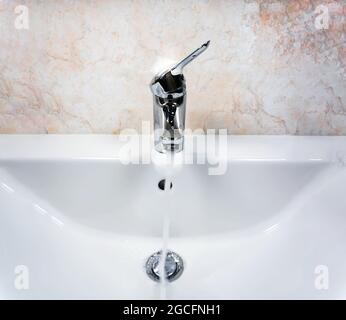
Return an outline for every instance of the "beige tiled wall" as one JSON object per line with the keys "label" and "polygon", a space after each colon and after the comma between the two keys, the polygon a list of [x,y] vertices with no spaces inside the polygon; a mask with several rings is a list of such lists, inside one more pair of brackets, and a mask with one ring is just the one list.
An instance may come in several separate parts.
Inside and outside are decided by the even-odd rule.
{"label": "beige tiled wall", "polygon": [[[190,0],[94,0],[27,0],[0,0],[0,133],[118,133],[125,128],[140,129],[142,120],[152,120],[152,99],[148,84],[155,72],[187,54],[207,40],[212,40],[209,49],[185,70],[188,84],[187,123],[188,128],[228,128],[230,133],[243,134],[346,135],[346,1],[300,1]],[[24,22],[27,7],[28,25]]]}

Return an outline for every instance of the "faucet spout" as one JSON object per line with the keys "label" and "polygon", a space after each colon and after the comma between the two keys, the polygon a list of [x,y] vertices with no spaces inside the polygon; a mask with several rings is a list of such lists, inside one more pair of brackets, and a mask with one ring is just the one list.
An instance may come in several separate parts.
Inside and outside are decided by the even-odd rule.
{"label": "faucet spout", "polygon": [[182,60],[175,65],[171,70],[171,72],[173,75],[182,74],[182,72],[183,68],[197,57],[207,49],[210,43],[210,40],[194,51]]}
{"label": "faucet spout", "polygon": [[186,102],[186,82],[183,73],[183,68],[208,48],[210,41],[208,41],[201,46],[186,57],[177,63],[171,68],[162,72],[154,77],[150,84],[150,89],[153,94],[154,118],[154,126],[155,148],[158,151],[162,153],[168,152],[179,152],[183,150],[185,124]]}

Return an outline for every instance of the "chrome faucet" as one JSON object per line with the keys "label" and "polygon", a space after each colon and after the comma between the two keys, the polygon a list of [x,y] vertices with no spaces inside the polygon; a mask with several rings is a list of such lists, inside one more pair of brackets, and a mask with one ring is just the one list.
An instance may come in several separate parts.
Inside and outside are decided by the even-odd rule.
{"label": "chrome faucet", "polygon": [[154,96],[153,98],[154,116],[154,129],[155,149],[160,152],[163,153],[170,151],[175,152],[179,152],[183,150],[184,142],[185,119],[186,107],[186,84],[185,79],[182,73],[184,67],[208,48],[210,41],[208,41],[185,58],[176,64],[171,68],[160,73],[154,77],[150,84],[150,88]]}

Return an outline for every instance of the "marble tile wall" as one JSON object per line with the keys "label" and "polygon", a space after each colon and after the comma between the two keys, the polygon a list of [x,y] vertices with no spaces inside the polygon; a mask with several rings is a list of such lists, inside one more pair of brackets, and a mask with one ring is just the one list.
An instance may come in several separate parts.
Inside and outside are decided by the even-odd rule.
{"label": "marble tile wall", "polygon": [[152,120],[152,98],[148,85],[155,73],[188,53],[207,40],[212,40],[209,49],[185,70],[188,84],[187,128],[227,128],[233,134],[346,135],[346,1],[280,0],[136,0],[0,0],[0,133],[117,133],[126,128],[140,129],[143,120]]}

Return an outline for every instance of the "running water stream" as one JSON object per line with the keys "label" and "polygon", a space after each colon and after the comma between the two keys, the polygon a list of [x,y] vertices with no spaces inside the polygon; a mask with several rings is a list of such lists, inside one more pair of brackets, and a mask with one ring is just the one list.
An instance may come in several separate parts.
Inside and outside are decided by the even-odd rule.
{"label": "running water stream", "polygon": [[170,194],[171,190],[170,188],[172,181],[171,175],[167,175],[165,181],[165,186],[164,190],[165,194],[165,205],[167,206],[163,212],[162,240],[162,253],[160,261],[159,270],[161,276],[160,279],[160,299],[164,301],[167,297],[167,291],[166,293],[167,285],[166,272],[165,268],[167,256],[168,249],[168,245],[170,233],[170,218],[171,207]]}
{"label": "running water stream", "polygon": [[164,182],[162,214],[163,215],[162,224],[162,243],[161,256],[159,264],[160,284],[159,296],[161,300],[167,299],[167,288],[166,267],[166,262],[169,242],[170,236],[170,230],[171,214],[174,209],[173,206],[172,196],[173,184],[174,176],[178,167],[176,162],[179,158],[172,152],[163,155],[159,164],[162,175],[163,173],[165,184]]}

